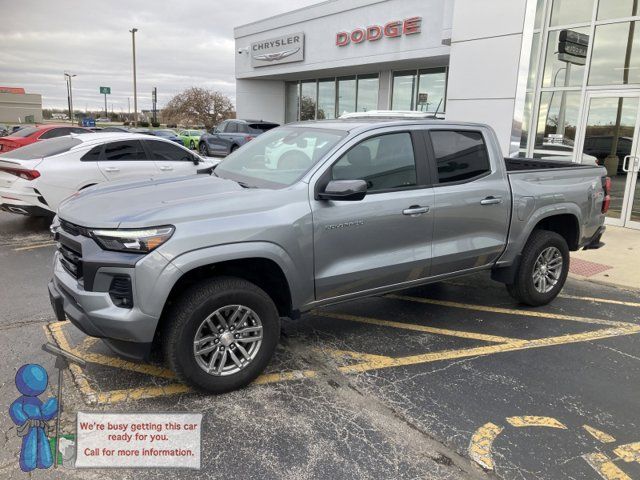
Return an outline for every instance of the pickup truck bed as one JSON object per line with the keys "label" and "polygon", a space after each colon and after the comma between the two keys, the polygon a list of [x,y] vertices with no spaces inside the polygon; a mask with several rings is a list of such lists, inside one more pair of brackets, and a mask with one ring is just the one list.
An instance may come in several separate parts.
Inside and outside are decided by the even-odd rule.
{"label": "pickup truck bed", "polygon": [[596,165],[582,164],[566,161],[558,161],[540,160],[529,158],[516,158],[504,157],[507,172],[516,172],[538,170],[558,169],[577,168],[592,168]]}

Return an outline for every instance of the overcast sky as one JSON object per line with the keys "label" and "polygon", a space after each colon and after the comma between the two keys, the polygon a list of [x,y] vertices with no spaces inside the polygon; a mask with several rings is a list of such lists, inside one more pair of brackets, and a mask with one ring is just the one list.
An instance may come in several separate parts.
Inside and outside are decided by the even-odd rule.
{"label": "overcast sky", "polygon": [[159,107],[163,106],[173,94],[191,86],[205,87],[221,91],[235,100],[233,27],[315,3],[320,0],[243,0],[239,1],[203,0],[168,1],[164,0],[111,0],[103,1],[39,0],[0,0],[2,24],[0,31],[0,86],[24,87],[28,93],[42,93],[44,107],[66,108],[66,88],[63,74],[65,70],[77,75],[73,80],[74,109],[104,109],[104,97],[99,94],[99,86],[110,86],[112,93],[108,98],[109,110],[126,111],[128,96],[133,107],[131,36],[129,31],[133,26],[139,29],[136,35],[138,109],[151,109],[151,89],[157,86]]}

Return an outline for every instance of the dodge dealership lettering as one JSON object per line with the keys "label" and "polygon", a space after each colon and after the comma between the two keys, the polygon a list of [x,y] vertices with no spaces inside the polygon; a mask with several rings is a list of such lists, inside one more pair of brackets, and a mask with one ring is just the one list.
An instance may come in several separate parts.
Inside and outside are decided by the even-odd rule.
{"label": "dodge dealership lettering", "polygon": [[365,28],[357,28],[349,32],[338,32],[336,36],[336,45],[341,47],[352,43],[357,44],[365,41],[375,41],[380,39],[384,36],[390,38],[399,37],[403,35],[413,35],[421,32],[421,23],[422,17],[417,16],[402,20],[390,21],[383,26],[379,25],[372,25]]}

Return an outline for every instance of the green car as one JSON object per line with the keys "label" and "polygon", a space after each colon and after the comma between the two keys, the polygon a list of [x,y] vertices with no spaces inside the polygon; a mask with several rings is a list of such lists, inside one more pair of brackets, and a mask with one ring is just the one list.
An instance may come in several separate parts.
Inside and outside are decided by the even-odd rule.
{"label": "green car", "polygon": [[191,149],[196,149],[199,143],[200,136],[205,133],[203,130],[182,130],[178,132],[178,135],[182,141],[184,146]]}

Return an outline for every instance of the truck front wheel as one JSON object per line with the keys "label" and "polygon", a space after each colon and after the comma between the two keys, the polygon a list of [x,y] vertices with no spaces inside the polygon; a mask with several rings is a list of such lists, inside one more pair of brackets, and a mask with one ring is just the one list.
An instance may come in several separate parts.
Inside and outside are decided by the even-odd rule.
{"label": "truck front wheel", "polygon": [[507,284],[507,290],[512,297],[524,304],[532,306],[538,306],[546,304],[553,300],[562,289],[568,275],[570,258],[567,242],[562,236],[554,232],[543,230],[537,230],[532,233],[523,250],[519,267],[513,284]]}
{"label": "truck front wheel", "polygon": [[278,343],[280,331],[280,319],[275,304],[263,290],[248,281],[232,277],[220,277],[205,281],[192,287],[174,304],[168,313],[167,324],[163,337],[164,354],[169,367],[175,372],[179,379],[198,390],[209,393],[222,393],[246,386],[262,372],[269,362]]}

